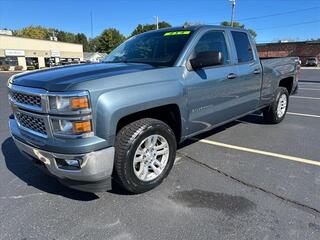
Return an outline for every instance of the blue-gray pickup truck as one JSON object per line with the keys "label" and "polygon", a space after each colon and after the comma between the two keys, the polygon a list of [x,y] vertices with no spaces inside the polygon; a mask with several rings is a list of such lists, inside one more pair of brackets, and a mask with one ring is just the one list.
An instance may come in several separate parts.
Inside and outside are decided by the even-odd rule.
{"label": "blue-gray pickup truck", "polygon": [[234,28],[210,26],[192,26],[162,29],[141,34],[130,38],[110,53],[102,63],[60,67],[15,75],[8,80],[9,99],[13,112],[9,119],[11,134],[18,149],[29,159],[58,179],[63,184],[75,189],[94,192],[109,190],[113,181],[130,193],[139,193],[147,191],[159,185],[171,170],[175,159],[177,145],[186,139],[198,134],[257,111],[261,111],[267,123],[279,123],[284,119],[288,107],[289,95],[297,91],[299,66],[292,58],[270,59],[260,61],[254,42],[246,30]]}

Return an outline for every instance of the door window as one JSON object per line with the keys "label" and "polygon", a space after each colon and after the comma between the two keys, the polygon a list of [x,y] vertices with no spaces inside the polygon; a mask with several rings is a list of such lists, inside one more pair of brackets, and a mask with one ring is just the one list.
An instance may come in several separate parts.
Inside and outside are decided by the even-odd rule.
{"label": "door window", "polygon": [[248,35],[245,33],[244,32],[232,31],[232,35],[235,45],[237,53],[238,61],[239,63],[248,62],[252,61],[254,59],[253,54],[252,48],[248,38]]}
{"label": "door window", "polygon": [[201,52],[212,51],[219,51],[222,53],[223,61],[224,64],[229,64],[230,62],[228,50],[225,39],[224,33],[220,31],[210,31],[202,36],[197,44],[195,48],[195,53],[197,54]]}

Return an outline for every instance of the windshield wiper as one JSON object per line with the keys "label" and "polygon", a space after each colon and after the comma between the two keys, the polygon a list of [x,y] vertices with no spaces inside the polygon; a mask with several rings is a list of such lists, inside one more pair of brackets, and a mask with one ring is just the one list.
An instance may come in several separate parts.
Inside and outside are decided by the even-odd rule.
{"label": "windshield wiper", "polygon": [[127,60],[124,60],[120,61],[102,61],[105,63],[128,63],[128,61]]}
{"label": "windshield wiper", "polygon": [[145,62],[139,61],[133,61],[123,60],[121,61],[103,61],[103,63],[136,63],[145,64],[149,65],[154,66],[153,64]]}

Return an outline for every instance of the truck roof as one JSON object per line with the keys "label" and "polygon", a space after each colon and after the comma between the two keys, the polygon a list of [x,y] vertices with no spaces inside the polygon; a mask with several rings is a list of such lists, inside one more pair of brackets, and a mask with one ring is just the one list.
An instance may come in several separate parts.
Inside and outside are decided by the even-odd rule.
{"label": "truck roof", "polygon": [[215,25],[194,25],[190,26],[180,26],[174,27],[162,28],[158,30],[154,30],[151,32],[156,31],[162,32],[169,31],[184,31],[188,30],[193,31],[197,31],[201,29],[211,29],[209,28],[218,29],[231,29],[239,31],[239,30],[242,31],[248,32],[246,31],[248,30],[239,28],[225,26]]}

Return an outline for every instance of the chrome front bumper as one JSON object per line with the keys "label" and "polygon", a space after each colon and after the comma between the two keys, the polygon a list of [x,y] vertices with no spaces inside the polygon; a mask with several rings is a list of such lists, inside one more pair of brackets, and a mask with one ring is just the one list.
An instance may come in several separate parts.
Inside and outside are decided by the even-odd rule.
{"label": "chrome front bumper", "polygon": [[[60,179],[88,182],[96,182],[104,180],[111,177],[113,169],[114,157],[114,147],[110,147],[105,149],[84,154],[66,154],[56,153],[50,152],[35,148],[20,141],[13,136],[14,141],[16,145],[20,151],[31,159],[34,158],[39,160],[44,163],[45,166],[50,173]],[[68,170],[59,168],[57,164],[56,159],[77,159],[82,160],[81,168],[76,170]]]}

